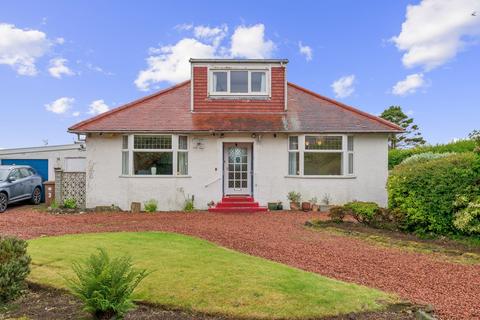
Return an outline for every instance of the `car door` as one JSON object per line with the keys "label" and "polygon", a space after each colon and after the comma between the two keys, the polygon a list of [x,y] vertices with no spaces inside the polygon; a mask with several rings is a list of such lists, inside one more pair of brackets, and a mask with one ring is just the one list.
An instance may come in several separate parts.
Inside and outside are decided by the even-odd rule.
{"label": "car door", "polygon": [[13,169],[10,174],[8,178],[9,182],[8,186],[10,191],[10,200],[13,201],[17,200],[22,197],[24,193],[21,176],[20,171],[17,169]]}
{"label": "car door", "polygon": [[30,197],[33,192],[34,184],[31,171],[27,168],[20,168],[21,181],[22,191],[22,197]]}

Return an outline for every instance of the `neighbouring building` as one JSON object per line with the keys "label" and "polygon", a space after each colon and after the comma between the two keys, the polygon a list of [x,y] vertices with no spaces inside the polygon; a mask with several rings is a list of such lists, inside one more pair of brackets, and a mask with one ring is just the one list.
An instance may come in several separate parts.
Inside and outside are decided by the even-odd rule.
{"label": "neighbouring building", "polygon": [[[316,197],[320,200],[327,194],[332,203],[339,204],[354,200],[373,201],[386,206],[387,198],[386,192],[388,145],[388,136],[403,131],[400,127],[387,121],[311,91],[287,81],[287,60],[279,59],[244,60],[218,59],[191,59],[191,79],[79,123],[69,128],[69,132],[85,135],[87,150],[86,207],[117,205],[123,209],[129,209],[131,202],[144,202],[150,199],[157,199],[161,210],[177,210],[182,208],[186,198],[194,196],[196,208],[205,209],[210,201],[218,202],[224,198],[250,197],[265,207],[267,202],[280,201],[287,205],[287,192],[292,191],[300,192],[305,200]],[[221,206],[222,202],[214,211],[236,211],[235,205]]]}

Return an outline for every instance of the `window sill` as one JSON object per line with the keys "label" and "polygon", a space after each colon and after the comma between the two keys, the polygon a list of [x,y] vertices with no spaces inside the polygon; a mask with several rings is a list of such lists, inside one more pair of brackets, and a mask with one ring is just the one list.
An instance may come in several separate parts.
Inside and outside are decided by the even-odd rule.
{"label": "window sill", "polygon": [[356,176],[354,175],[346,175],[332,176],[328,176],[308,175],[286,175],[285,178],[300,179],[356,179]]}
{"label": "window sill", "polygon": [[142,178],[140,179],[147,178],[151,178],[149,179],[156,178],[161,178],[159,179],[167,178],[171,179],[172,178],[191,178],[191,176],[189,175],[121,175],[118,177],[123,178]]}

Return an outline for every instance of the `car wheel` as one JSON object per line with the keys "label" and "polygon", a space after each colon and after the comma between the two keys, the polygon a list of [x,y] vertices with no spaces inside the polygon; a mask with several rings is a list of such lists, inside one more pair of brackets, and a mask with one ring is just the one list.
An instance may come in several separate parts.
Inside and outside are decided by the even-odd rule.
{"label": "car wheel", "polygon": [[7,209],[8,203],[8,197],[4,192],[0,193],[0,213],[2,213]]}
{"label": "car wheel", "polygon": [[32,203],[36,205],[40,204],[41,200],[41,189],[38,187],[36,187],[33,192],[32,197]]}

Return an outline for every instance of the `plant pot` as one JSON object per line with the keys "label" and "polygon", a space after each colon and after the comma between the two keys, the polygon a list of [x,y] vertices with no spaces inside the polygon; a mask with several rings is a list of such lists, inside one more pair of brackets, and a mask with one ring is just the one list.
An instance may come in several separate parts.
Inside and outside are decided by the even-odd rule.
{"label": "plant pot", "polygon": [[302,209],[305,213],[306,212],[311,210],[311,206],[310,202],[302,202]]}
{"label": "plant pot", "polygon": [[300,203],[296,202],[290,202],[290,209],[294,211],[298,211],[300,208]]}
{"label": "plant pot", "polygon": [[278,203],[276,202],[269,202],[268,205],[268,209],[271,211],[278,210]]}
{"label": "plant pot", "polygon": [[331,207],[333,206],[331,205],[320,205],[319,211],[320,210],[322,212],[329,212]]}
{"label": "plant pot", "polygon": [[317,212],[319,211],[319,205],[317,204],[312,204],[311,207],[312,211]]}

